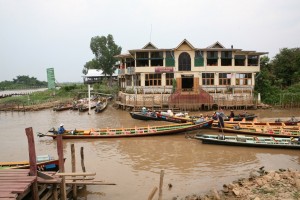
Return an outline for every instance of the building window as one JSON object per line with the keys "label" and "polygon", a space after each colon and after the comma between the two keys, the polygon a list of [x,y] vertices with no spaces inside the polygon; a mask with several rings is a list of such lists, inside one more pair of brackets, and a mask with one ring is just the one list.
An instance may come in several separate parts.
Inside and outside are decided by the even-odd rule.
{"label": "building window", "polygon": [[234,59],[235,57],[235,66],[245,66],[245,55],[235,55]]}
{"label": "building window", "polygon": [[257,56],[249,55],[248,58],[248,66],[258,66],[258,62],[259,56]]}
{"label": "building window", "polygon": [[166,64],[164,64],[168,67],[174,67],[175,65],[174,52],[172,51],[166,51]]}
{"label": "building window", "polygon": [[136,52],[136,66],[139,67],[144,67],[149,65],[149,53],[147,52]]}
{"label": "building window", "polygon": [[145,86],[161,86],[161,74],[145,74]]}
{"label": "building window", "polygon": [[184,52],[180,54],[179,59],[179,71],[191,71],[191,58],[189,54],[185,52]]}
{"label": "building window", "polygon": [[207,54],[207,66],[217,66],[218,64],[218,52],[216,51],[208,51]]}
{"label": "building window", "polygon": [[127,76],[125,77],[126,81],[126,86],[132,86],[132,76]]}
{"label": "building window", "polygon": [[126,58],[125,63],[126,63],[126,67],[134,67],[135,66],[135,62],[133,58]]}
{"label": "building window", "polygon": [[232,66],[232,52],[228,51],[222,51],[221,54],[221,66]]}
{"label": "building window", "polygon": [[202,85],[214,85],[214,73],[202,73]]}
{"label": "building window", "polygon": [[133,76],[134,80],[134,85],[137,86],[141,86],[141,78],[140,74],[137,74]]}
{"label": "building window", "polygon": [[174,73],[166,73],[166,86],[172,86],[174,77]]}
{"label": "building window", "polygon": [[219,85],[231,85],[231,73],[219,73]]}
{"label": "building window", "polygon": [[204,66],[204,59],[203,52],[199,50],[198,50],[196,51],[195,52],[195,65],[194,63],[195,67],[201,66]]}
{"label": "building window", "polygon": [[163,52],[151,52],[151,66],[163,66]]}
{"label": "building window", "polygon": [[238,73],[240,74],[236,74],[236,85],[252,85],[252,74],[250,73]]}

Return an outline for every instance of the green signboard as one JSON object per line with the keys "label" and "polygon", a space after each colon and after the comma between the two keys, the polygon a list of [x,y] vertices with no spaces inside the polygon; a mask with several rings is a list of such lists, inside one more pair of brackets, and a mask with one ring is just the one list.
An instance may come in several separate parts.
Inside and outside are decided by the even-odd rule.
{"label": "green signboard", "polygon": [[48,89],[55,89],[55,81],[54,68],[47,68],[47,77],[48,85]]}

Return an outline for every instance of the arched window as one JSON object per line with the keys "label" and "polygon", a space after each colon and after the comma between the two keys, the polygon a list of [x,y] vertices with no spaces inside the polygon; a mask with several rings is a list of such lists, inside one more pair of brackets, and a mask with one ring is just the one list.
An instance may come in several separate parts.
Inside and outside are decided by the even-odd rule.
{"label": "arched window", "polygon": [[189,54],[185,52],[184,52],[180,54],[179,59],[179,71],[191,71],[191,58]]}

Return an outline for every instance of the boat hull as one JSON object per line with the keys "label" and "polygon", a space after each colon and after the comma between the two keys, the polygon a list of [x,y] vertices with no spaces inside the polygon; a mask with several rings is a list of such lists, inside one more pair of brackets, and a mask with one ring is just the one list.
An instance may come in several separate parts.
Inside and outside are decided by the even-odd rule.
{"label": "boat hull", "polygon": [[130,114],[133,119],[144,120],[148,120],[165,121],[177,123],[186,123],[190,121],[192,121],[192,119],[178,117],[172,116],[173,117],[169,116],[162,115],[158,113],[154,116],[150,114],[143,114],[139,112],[130,112]]}
{"label": "boat hull", "polygon": [[195,138],[200,140],[205,144],[225,145],[234,146],[254,147],[265,148],[270,148],[289,149],[295,149],[300,150],[300,145],[296,144],[275,144],[257,143],[251,143],[235,141],[226,140],[211,138],[199,137],[195,137]]}
{"label": "boat hull", "polygon": [[[114,129],[110,129],[106,131],[103,132],[99,131],[84,131],[79,134],[79,133],[75,134],[71,134],[70,132],[63,134],[62,133],[62,138],[65,139],[89,139],[112,138],[121,138],[136,137],[155,136],[175,134],[189,131],[196,130],[202,128],[210,127],[213,121],[211,119],[210,121],[206,121],[196,124],[190,123],[171,125],[162,126],[142,127],[136,128]],[[53,137],[51,138],[56,139],[57,135],[58,134],[46,134],[42,136]]]}
{"label": "boat hull", "polygon": [[[56,160],[52,160],[48,161],[40,162],[37,163],[37,170],[42,171],[58,171],[59,169],[59,161],[57,158]],[[30,167],[30,166],[29,162],[7,162],[3,163],[0,163],[0,168],[3,169],[29,169]]]}

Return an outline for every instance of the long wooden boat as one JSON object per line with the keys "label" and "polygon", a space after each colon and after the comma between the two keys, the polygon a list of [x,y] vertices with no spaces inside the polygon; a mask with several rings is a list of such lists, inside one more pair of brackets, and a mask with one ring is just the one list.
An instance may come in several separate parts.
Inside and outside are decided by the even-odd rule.
{"label": "long wooden boat", "polygon": [[[84,139],[111,138],[134,137],[151,136],[166,135],[175,134],[179,133],[198,129],[203,128],[210,127],[213,121],[214,120],[204,121],[200,123],[195,123],[187,122],[189,123],[176,124],[160,126],[136,127],[134,128],[104,129],[79,130],[75,130],[71,131],[71,130],[65,131],[67,132],[61,135],[65,139]],[[51,137],[54,139],[57,137],[56,130],[51,130],[46,134],[38,133],[38,137]]]}
{"label": "long wooden boat", "polygon": [[[235,127],[246,128],[256,128],[254,129],[261,128],[267,128],[284,129],[298,129],[300,128],[300,124],[298,125],[288,125],[283,122],[259,122],[255,121],[249,122],[228,121],[227,121],[225,122],[224,123],[224,128],[231,128]],[[219,122],[215,121],[213,123],[213,128],[216,127],[217,127],[218,123]]]}
{"label": "long wooden boat", "polygon": [[103,100],[105,101],[102,101],[100,105],[96,105],[95,109],[95,113],[100,113],[104,111],[107,107],[108,103],[107,99]]}
{"label": "long wooden boat", "polygon": [[[40,159],[41,157],[42,156],[38,156],[37,157],[37,170],[42,171],[58,171],[59,169],[59,161],[58,159],[54,159],[50,157],[47,159]],[[29,169],[30,167],[29,161],[18,161],[14,162],[0,162],[0,169]],[[47,155],[43,156],[42,157],[45,157]]]}
{"label": "long wooden boat", "polygon": [[300,142],[294,139],[289,138],[275,137],[262,137],[238,135],[234,136],[216,135],[209,135],[204,134],[200,135],[196,135],[194,138],[202,141],[202,143],[207,144],[227,145],[236,146],[257,147],[270,148],[291,149],[296,149],[300,150]]}
{"label": "long wooden boat", "polygon": [[274,122],[284,123],[286,125],[296,125],[300,124],[300,120],[299,120],[294,117],[290,117],[292,118],[286,121],[282,121],[281,119],[278,119]]}
{"label": "long wooden boat", "polygon": [[144,114],[140,112],[130,112],[130,116],[134,119],[143,120],[156,120],[158,121],[162,120],[157,116],[156,112],[155,114],[147,113]]}
{"label": "long wooden boat", "polygon": [[193,120],[194,119],[181,117],[174,116],[170,116],[164,115],[158,112],[148,112],[144,113],[138,112],[130,112],[130,114],[133,119],[144,120],[148,120],[165,121],[177,123],[183,123],[192,122]]}
{"label": "long wooden boat", "polygon": [[253,121],[257,116],[253,114],[254,115],[243,115],[245,116],[238,115],[233,117],[232,119],[228,116],[223,120],[225,121],[231,121],[229,120],[236,121],[244,121],[242,120],[249,121]]}
{"label": "long wooden boat", "polygon": [[53,111],[59,111],[70,110],[74,107],[73,106],[72,104],[61,104],[63,105],[58,105],[54,107],[53,106]]}
{"label": "long wooden boat", "polygon": [[280,127],[241,127],[237,126],[236,127],[228,128],[230,127],[220,128],[213,127],[221,132],[224,132],[240,134],[251,135],[267,136],[286,137],[300,137],[300,130],[295,128],[296,129],[291,129]]}
{"label": "long wooden boat", "polygon": [[[78,108],[79,112],[85,112],[89,110],[89,105],[87,104],[81,104],[83,105],[79,105]],[[93,102],[91,102],[90,109],[94,109],[96,106],[97,105]]]}

